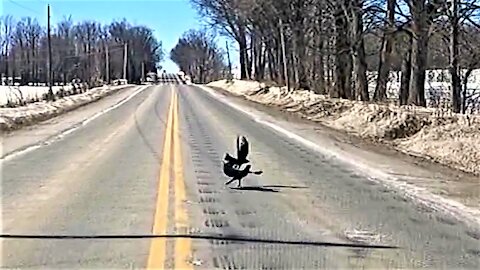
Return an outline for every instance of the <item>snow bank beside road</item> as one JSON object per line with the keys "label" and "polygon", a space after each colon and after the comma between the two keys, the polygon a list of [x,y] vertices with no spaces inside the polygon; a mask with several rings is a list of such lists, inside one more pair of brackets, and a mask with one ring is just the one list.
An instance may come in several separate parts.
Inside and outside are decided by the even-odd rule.
{"label": "snow bank beside road", "polygon": [[262,104],[275,106],[287,111],[293,112],[307,119],[318,122],[339,130],[343,130],[363,137],[383,142],[392,145],[397,149],[408,154],[428,158],[440,163],[465,171],[480,174],[480,116],[467,116],[455,114],[445,114],[439,110],[416,107],[401,107],[393,105],[383,105],[331,98],[308,91],[296,91],[292,93],[288,93],[285,88],[269,87],[262,83],[236,80],[232,83],[222,79],[207,85],[222,88],[232,93]]}
{"label": "snow bank beside road", "polygon": [[119,86],[108,86],[93,88],[81,94],[73,95],[58,99],[56,101],[52,102],[41,101],[41,102],[30,103],[25,106],[13,108],[0,108],[0,131],[8,131],[17,129],[23,126],[29,125],[52,118],[61,114],[75,109],[79,107],[98,100],[114,92],[126,87],[132,87],[128,85],[123,85]]}
{"label": "snow bank beside road", "polygon": [[[48,93],[49,87],[47,86],[0,86],[0,107],[9,103],[17,104],[21,102],[31,103],[33,101],[38,100],[42,100],[43,95]],[[73,85],[69,84],[64,86],[53,86],[52,90],[55,94],[62,90],[69,91],[73,89]],[[79,83],[74,86],[78,89],[82,88]]]}

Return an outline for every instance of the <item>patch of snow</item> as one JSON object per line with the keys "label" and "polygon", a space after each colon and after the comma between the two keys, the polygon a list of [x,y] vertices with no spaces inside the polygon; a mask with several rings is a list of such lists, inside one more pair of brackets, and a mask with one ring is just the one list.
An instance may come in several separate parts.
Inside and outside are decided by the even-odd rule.
{"label": "patch of snow", "polygon": [[53,102],[42,101],[38,102],[30,103],[24,106],[12,108],[0,108],[0,131],[6,131],[15,129],[21,126],[27,125],[51,118],[65,112],[72,110],[81,106],[97,100],[105,96],[122,88],[128,87],[130,86],[121,85],[123,86],[107,86],[89,89],[85,93],[73,95],[58,99]]}
{"label": "patch of snow", "polygon": [[[17,104],[21,101],[29,102],[35,100],[41,100],[43,95],[48,93],[49,87],[45,86],[0,86],[0,106],[5,105],[10,101],[12,103]],[[71,85],[64,86],[53,86],[52,89],[55,95],[57,93],[62,89],[66,91],[71,89],[74,87]]]}

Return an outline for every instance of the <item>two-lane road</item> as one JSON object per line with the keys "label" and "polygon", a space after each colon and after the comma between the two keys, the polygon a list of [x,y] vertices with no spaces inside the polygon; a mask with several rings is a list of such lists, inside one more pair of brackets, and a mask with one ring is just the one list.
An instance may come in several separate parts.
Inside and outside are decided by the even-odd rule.
{"label": "two-lane road", "polygon": [[[55,142],[2,162],[2,233],[26,238],[2,238],[2,266],[8,268],[175,268],[179,269],[212,268],[234,269],[403,268],[431,267],[436,268],[478,268],[480,252],[478,234],[456,220],[417,206],[411,201],[377,184],[350,168],[265,127],[194,86],[175,84],[165,84],[149,87],[121,106],[101,116]],[[265,171],[262,176],[249,176],[243,181],[244,189],[224,186],[227,179],[222,173],[221,160],[225,152],[233,152],[234,141],[238,133],[247,136],[251,144],[251,160],[254,168]]]}

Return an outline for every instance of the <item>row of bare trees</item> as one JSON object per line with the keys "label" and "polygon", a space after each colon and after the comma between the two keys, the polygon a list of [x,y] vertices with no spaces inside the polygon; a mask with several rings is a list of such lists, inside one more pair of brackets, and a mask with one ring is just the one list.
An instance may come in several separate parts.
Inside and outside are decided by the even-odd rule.
{"label": "row of bare trees", "polygon": [[[448,69],[451,74],[452,109],[457,113],[464,109],[467,96],[466,81],[473,69],[480,67],[480,28],[479,23],[480,5],[477,0],[190,0],[202,16],[218,29],[235,40],[238,45],[242,79],[270,80],[280,84],[290,84],[295,89],[302,88],[337,97],[367,101],[371,99],[381,102],[387,100],[387,85],[391,71],[402,71],[401,85],[398,97],[399,103],[426,106],[425,93],[425,70],[432,68]],[[367,71],[377,73],[375,90],[369,91]]]}
{"label": "row of bare trees", "polygon": [[[162,58],[161,43],[154,36],[152,30],[147,27],[132,25],[125,20],[115,21],[108,25],[103,25],[94,21],[86,21],[75,23],[68,17],[60,21],[52,31],[51,41],[52,45],[52,69],[54,82],[71,82],[74,78],[93,85],[113,79],[123,78],[125,69],[128,81],[138,81],[149,71],[156,71],[157,65]],[[20,77],[21,84],[47,82],[47,63],[48,53],[46,29],[35,19],[28,17],[15,21],[12,16],[6,15],[0,18],[0,74],[4,77]],[[127,59],[126,69],[124,67],[124,59]]]}
{"label": "row of bare trees", "polygon": [[184,34],[178,41],[177,45],[171,50],[170,55],[171,60],[177,64],[181,70],[190,75],[194,83],[206,83],[220,78],[226,74],[227,68],[223,57],[224,53],[218,46],[213,36],[210,35],[205,31],[190,30]]}

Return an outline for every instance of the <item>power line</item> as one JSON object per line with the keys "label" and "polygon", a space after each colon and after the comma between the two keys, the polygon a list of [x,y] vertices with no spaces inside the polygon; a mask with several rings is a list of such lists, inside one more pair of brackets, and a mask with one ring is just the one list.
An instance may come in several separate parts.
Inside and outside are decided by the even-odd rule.
{"label": "power line", "polygon": [[43,16],[44,14],[41,13],[30,8],[16,2],[12,0],[7,0],[11,3],[15,5],[31,12],[35,13],[35,14]]}

